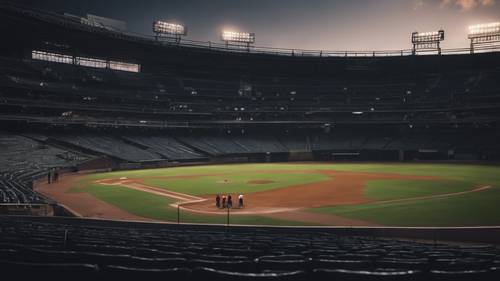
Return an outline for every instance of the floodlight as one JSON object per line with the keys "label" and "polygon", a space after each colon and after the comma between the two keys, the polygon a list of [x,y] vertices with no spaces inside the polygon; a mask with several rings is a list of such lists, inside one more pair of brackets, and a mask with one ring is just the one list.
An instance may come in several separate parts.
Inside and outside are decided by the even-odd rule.
{"label": "floodlight", "polygon": [[222,41],[236,43],[250,44],[255,43],[255,34],[253,33],[241,32],[227,31],[223,31],[222,34]]}
{"label": "floodlight", "polygon": [[500,22],[497,22],[493,23],[481,24],[469,26],[469,39],[485,36],[495,35],[499,35],[500,33]]}
{"label": "floodlight", "polygon": [[492,23],[480,24],[469,26],[469,33],[467,38],[471,40],[470,51],[472,53],[474,53],[475,46],[480,45],[487,44],[491,44],[500,42],[500,22],[494,22]]}
{"label": "floodlight", "polygon": [[440,42],[445,40],[445,30],[440,30],[439,31],[425,32],[413,32],[412,34],[413,54],[416,54],[417,50],[438,51],[438,54],[441,54],[441,49]]}
{"label": "floodlight", "polygon": [[154,33],[159,34],[183,36],[187,35],[187,29],[185,26],[178,24],[165,22],[163,21],[157,21],[153,23],[153,29]]}
{"label": "floodlight", "polygon": [[438,30],[440,31],[426,32],[416,32],[412,33],[412,42],[415,43],[429,43],[443,41],[445,35],[444,30]]}

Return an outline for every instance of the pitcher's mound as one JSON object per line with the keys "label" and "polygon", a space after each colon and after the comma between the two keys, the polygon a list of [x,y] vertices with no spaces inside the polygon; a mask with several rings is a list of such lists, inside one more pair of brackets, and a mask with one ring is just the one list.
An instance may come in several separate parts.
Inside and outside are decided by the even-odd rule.
{"label": "pitcher's mound", "polygon": [[229,180],[225,179],[223,180],[216,181],[218,182],[216,183],[223,184],[228,184],[231,182]]}
{"label": "pitcher's mound", "polygon": [[271,180],[252,180],[247,182],[249,184],[270,184],[275,182]]}

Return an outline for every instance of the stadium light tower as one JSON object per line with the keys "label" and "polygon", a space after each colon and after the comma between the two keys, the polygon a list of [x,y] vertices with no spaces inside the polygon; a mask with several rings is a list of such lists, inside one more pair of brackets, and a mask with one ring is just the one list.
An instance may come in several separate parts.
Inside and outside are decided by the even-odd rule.
{"label": "stadium light tower", "polygon": [[412,52],[414,56],[418,50],[425,50],[438,51],[438,54],[441,54],[441,48],[440,44],[445,38],[445,33],[444,30],[429,32],[412,32],[412,40],[413,48]]}
{"label": "stadium light tower", "polygon": [[239,32],[230,31],[224,30],[221,35],[221,39],[226,43],[226,47],[227,47],[231,44],[238,46],[242,46],[240,45],[246,46],[248,50],[250,49],[250,45],[254,43],[255,43],[255,33]]}
{"label": "stadium light tower", "polygon": [[481,24],[469,26],[469,31],[468,38],[471,42],[470,49],[471,54],[474,53],[475,46],[492,44],[500,42],[500,22],[495,22],[493,23]]}
{"label": "stadium light tower", "polygon": [[173,39],[176,43],[180,43],[181,39],[182,36],[186,36],[187,34],[187,27],[184,26],[179,24],[166,22],[162,21],[155,21],[153,24],[153,31],[156,35],[156,39],[158,40],[160,38]]}

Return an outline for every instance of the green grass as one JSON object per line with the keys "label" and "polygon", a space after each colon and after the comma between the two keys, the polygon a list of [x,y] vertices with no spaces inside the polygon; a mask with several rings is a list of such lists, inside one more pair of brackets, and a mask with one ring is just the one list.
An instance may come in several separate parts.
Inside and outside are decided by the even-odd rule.
{"label": "green grass", "polygon": [[342,206],[313,209],[313,211],[324,213],[337,215],[348,218],[364,220],[383,225],[400,226],[477,226],[500,225],[500,188],[494,188],[490,190],[451,197],[403,202],[380,204],[366,204],[351,206]]}
{"label": "green grass", "polygon": [[464,181],[448,180],[372,180],[367,183],[365,194],[367,198],[379,201],[429,196],[467,191],[476,188],[472,183]]}
{"label": "green grass", "polygon": [[[497,187],[491,190],[447,198],[439,198],[405,202],[378,204],[364,204],[352,206],[333,206],[316,209],[311,211],[337,215],[348,218],[359,219],[383,225],[406,226],[455,226],[478,225],[500,225],[500,166],[449,164],[408,164],[404,163],[384,164],[367,163],[345,164],[240,164],[201,166],[146,170],[123,171],[90,175],[75,185],[73,192],[87,192],[98,198],[126,211],[139,216],[168,221],[177,221],[177,211],[167,205],[172,202],[167,198],[125,188],[94,185],[93,180],[124,177],[133,178],[146,178],[146,184],[162,187],[174,191],[196,195],[222,193],[247,193],[321,181],[327,179],[321,175],[299,173],[306,170],[332,170],[358,172],[389,173],[408,175],[439,177],[439,180],[397,180],[369,181],[366,191],[366,197],[375,200],[390,200],[459,192],[485,185]],[[293,225],[302,223],[279,221],[257,216],[232,216],[232,223],[245,224],[258,224]],[[201,223],[225,223],[225,217],[196,215],[187,213],[182,215],[183,221]],[[178,175],[195,175],[200,177],[189,179],[161,179],[152,177],[180,176]],[[256,179],[272,180],[276,183],[262,185],[251,185],[246,182]],[[279,171],[297,171],[297,174],[280,174]],[[216,182],[227,178],[230,184],[221,184]]]}
{"label": "green grass", "polygon": [[200,166],[159,169],[144,170],[122,171],[90,175],[88,179],[101,179],[123,177],[147,177],[164,176],[197,175],[218,174],[247,173],[285,170],[290,171],[315,170],[332,170],[359,172],[392,173],[410,175],[436,176],[441,178],[457,180],[468,181],[481,184],[496,184],[500,186],[500,166],[473,165],[457,164],[415,164],[411,163],[381,164],[364,163],[348,164],[295,164],[291,163],[283,164],[279,163],[277,164],[242,164],[220,165]]}
{"label": "green grass", "polygon": [[[234,174],[215,176],[204,176],[186,179],[150,178],[146,178],[143,182],[147,185],[163,188],[173,191],[193,195],[202,195],[222,193],[250,193],[264,191],[296,185],[308,184],[318,182],[329,180],[330,178],[321,174],[299,174],[259,173],[254,172],[243,174]],[[266,184],[249,184],[253,180],[268,180],[274,182]],[[226,183],[221,183],[225,180],[229,181]]]}
{"label": "green grass", "polygon": [[[103,201],[119,208],[131,214],[142,217],[147,218],[164,221],[177,222],[178,216],[177,209],[168,205],[176,202],[169,198],[131,189],[125,188],[118,186],[109,186],[92,184],[86,187],[75,188],[72,192],[86,192]],[[234,215],[230,217],[230,224],[256,225],[284,225],[291,226],[304,224],[291,221],[280,220],[257,216],[246,216]],[[181,222],[186,223],[227,224],[227,217],[224,215],[209,215],[205,216],[192,214],[187,212],[181,212],[180,218]]]}

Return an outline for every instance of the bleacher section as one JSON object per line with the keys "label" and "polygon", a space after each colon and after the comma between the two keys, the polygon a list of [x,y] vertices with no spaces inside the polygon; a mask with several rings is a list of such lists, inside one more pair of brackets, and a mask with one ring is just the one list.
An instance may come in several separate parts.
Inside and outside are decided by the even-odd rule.
{"label": "bleacher section", "polygon": [[23,179],[19,180],[17,177],[12,174],[8,173],[0,173],[0,204],[24,204],[43,203],[47,202],[45,198],[34,192],[30,186]]}
{"label": "bleacher section", "polygon": [[288,151],[293,152],[309,152],[312,150],[309,146],[308,141],[306,136],[296,136],[284,135],[286,136],[279,137],[278,140]]}
{"label": "bleacher section", "polygon": [[182,144],[173,138],[168,136],[125,136],[124,138],[130,141],[146,147],[150,150],[164,157],[169,160],[199,159],[205,157]]}
{"label": "bleacher section", "polygon": [[[32,191],[32,182],[38,178],[46,176],[49,169],[55,168],[59,169],[73,166],[88,159],[86,157],[75,153],[62,150],[58,148],[52,147],[24,136],[16,135],[4,132],[0,132],[0,204],[20,204],[41,203],[46,202],[46,199]],[[39,135],[40,140],[45,137]]]}
{"label": "bleacher section", "polygon": [[148,151],[127,143],[120,139],[103,135],[61,135],[59,136],[54,136],[55,139],[99,153],[105,155],[132,162],[151,161],[157,161],[163,158],[155,152]]}
{"label": "bleacher section", "polygon": [[[213,157],[281,155],[285,156],[279,161],[286,161],[286,154],[297,152],[311,152],[360,153],[368,151],[376,151],[378,156],[377,160],[384,160],[384,153],[400,152],[404,153],[425,152],[439,154],[442,160],[453,159],[453,154],[472,153],[476,159],[482,155],[493,155],[499,151],[496,143],[500,140],[500,136],[482,131],[473,131],[448,130],[427,132],[420,130],[379,130],[365,129],[354,131],[345,128],[332,130],[328,133],[316,133],[308,135],[266,134],[261,132],[241,134],[237,133],[230,134],[192,133],[175,133],[167,131],[162,133],[157,131],[135,133],[131,130],[122,135],[120,131],[112,130],[90,130],[86,133],[77,134],[73,131],[67,134],[54,133],[47,136],[35,134],[30,135],[35,139],[54,141],[63,146],[95,155],[106,155],[122,162],[163,162],[167,161],[180,162],[195,162],[206,161]],[[50,157],[49,149],[45,154]],[[388,160],[395,160],[393,156]]]}
{"label": "bleacher section", "polygon": [[261,153],[282,153],[289,152],[287,148],[280,143],[276,138],[269,136],[238,136],[231,139],[235,142],[240,145],[249,151]]}
{"label": "bleacher section", "polygon": [[0,217],[0,271],[4,274],[18,274],[20,269],[31,274],[45,274],[53,278],[59,277],[84,278],[96,277],[117,278],[143,278],[152,280],[350,280],[498,280],[500,273],[500,249],[490,246],[476,246],[437,244],[361,236],[324,229],[235,228],[141,224],[71,219],[60,220],[50,219],[41,220],[34,218],[21,219]]}
{"label": "bleacher section", "polygon": [[56,148],[52,147],[22,136],[5,133],[0,132],[0,171],[16,171],[25,169],[38,170],[45,170],[49,168],[58,167],[70,166],[74,164],[78,161],[84,160],[81,156]]}

